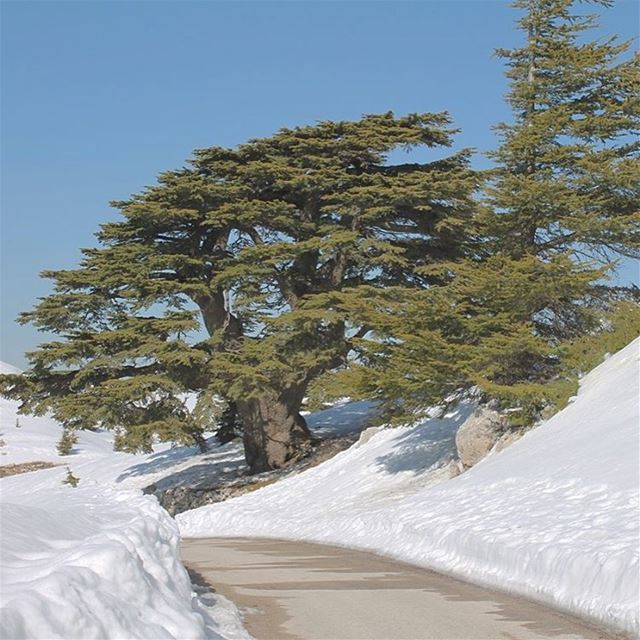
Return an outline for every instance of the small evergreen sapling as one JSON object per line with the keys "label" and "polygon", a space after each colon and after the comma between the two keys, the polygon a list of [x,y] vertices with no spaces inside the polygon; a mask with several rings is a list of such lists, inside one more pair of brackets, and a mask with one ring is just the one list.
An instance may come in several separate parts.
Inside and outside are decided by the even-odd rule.
{"label": "small evergreen sapling", "polygon": [[62,482],[65,484],[75,488],[79,485],[80,479],[74,475],[69,467],[67,465],[67,472],[65,478]]}
{"label": "small evergreen sapling", "polygon": [[69,429],[64,429],[62,433],[61,437],[57,445],[57,450],[59,455],[63,456],[70,455],[73,451],[73,446],[77,443],[78,439],[77,434],[73,431]]}

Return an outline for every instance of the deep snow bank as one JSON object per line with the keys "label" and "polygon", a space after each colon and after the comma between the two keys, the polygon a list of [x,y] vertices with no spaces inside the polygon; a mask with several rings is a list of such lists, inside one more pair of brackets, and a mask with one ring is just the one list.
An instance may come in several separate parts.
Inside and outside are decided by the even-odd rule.
{"label": "deep snow bank", "polygon": [[[217,638],[230,637],[211,617],[217,613],[207,609],[192,595],[190,581],[178,555],[178,532],[175,523],[158,505],[154,498],[144,496],[138,491],[122,491],[93,487],[75,489],[62,486],[58,477],[55,487],[43,492],[13,492],[3,483],[3,500],[0,506],[2,524],[0,613],[0,638]],[[46,473],[52,478],[63,473],[59,469]],[[224,607],[226,603],[218,601],[215,606]]]}
{"label": "deep snow bank", "polygon": [[[242,627],[236,607],[217,594],[192,594],[190,581],[179,559],[179,537],[175,523],[154,499],[128,487],[141,487],[163,474],[193,463],[193,449],[161,447],[152,457],[112,451],[113,435],[105,432],[81,432],[72,455],[60,456],[55,447],[63,428],[49,417],[17,416],[17,403],[0,398],[0,466],[42,460],[69,466],[81,480],[78,488],[64,486],[65,466],[0,478],[0,637],[9,639],[28,638],[199,638],[244,640],[249,637]],[[0,362],[0,372],[17,372],[13,367]]]}
{"label": "deep snow bank", "polygon": [[637,635],[638,631],[638,346],[638,339],[585,376],[577,399],[567,408],[504,451],[491,456],[460,477],[448,481],[442,467],[451,455],[452,435],[459,420],[452,416],[449,421],[429,421],[420,428],[385,430],[318,467],[245,496],[181,514],[177,517],[183,536],[265,536],[309,540],[367,549],[538,599]]}
{"label": "deep snow bank", "polygon": [[[243,473],[246,468],[241,443],[215,444],[203,455],[193,447],[155,446],[152,455],[113,452],[113,434],[105,431],[80,431],[71,455],[60,456],[55,448],[63,429],[53,418],[17,415],[18,403],[0,397],[0,466],[46,460],[61,467],[0,478],[0,554],[2,575],[0,638],[170,637],[248,638],[236,607],[217,594],[205,593],[193,599],[185,589],[184,570],[179,562],[175,525],[153,499],[132,490],[163,481],[192,483],[205,476],[212,481]],[[309,425],[316,434],[328,437],[359,431],[374,409],[368,402],[343,404],[308,416]],[[81,483],[76,489],[61,485],[68,466]],[[19,373],[18,369],[0,361],[0,373]]]}

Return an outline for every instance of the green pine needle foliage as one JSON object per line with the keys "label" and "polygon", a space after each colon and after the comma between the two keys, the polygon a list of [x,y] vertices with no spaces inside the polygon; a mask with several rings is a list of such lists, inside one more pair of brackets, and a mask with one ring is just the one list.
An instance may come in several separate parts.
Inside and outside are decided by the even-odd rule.
{"label": "green pine needle foliage", "polygon": [[[640,58],[631,53],[629,42],[589,40],[588,31],[597,24],[595,15],[581,15],[573,0],[519,0],[513,5],[524,12],[518,24],[526,36],[522,47],[497,52],[507,63],[507,75],[511,83],[508,101],[513,110],[513,122],[496,127],[501,144],[491,155],[495,163],[472,226],[464,228],[475,252],[456,260],[442,260],[415,268],[429,283],[425,289],[410,292],[401,287],[343,293],[343,304],[357,309],[372,330],[355,344],[359,356],[351,360],[348,370],[336,371],[315,390],[326,396],[355,382],[359,396],[378,398],[385,410],[385,419],[405,421],[429,404],[437,404],[472,390],[499,401],[515,424],[529,424],[565,405],[577,388],[577,370],[586,371],[601,360],[603,344],[621,347],[638,335],[636,289],[610,286],[609,277],[620,255],[638,256],[640,236],[640,161],[637,137],[640,126]],[[578,358],[578,344],[591,353]]]}
{"label": "green pine needle foliage", "polygon": [[[276,439],[264,435],[270,421],[281,419],[303,439],[302,403],[307,393],[316,404],[333,395],[373,398],[380,402],[386,419],[405,420],[427,405],[451,401],[472,390],[498,400],[516,423],[528,424],[565,403],[576,390],[577,372],[599,361],[600,353],[637,333],[637,290],[610,286],[611,270],[619,256],[640,256],[640,74],[639,59],[624,41],[588,39],[596,17],[581,14],[574,0],[515,0],[524,41],[519,48],[497,51],[506,62],[512,122],[498,125],[499,147],[491,154],[495,169],[480,173],[469,168],[470,150],[457,151],[431,162],[396,162],[394,151],[451,147],[456,132],[447,113],[372,114],[355,121],[327,121],[286,130],[230,148],[199,148],[185,168],[161,174],[156,184],[115,205],[121,217],[100,227],[98,248],[86,249],[79,268],[45,272],[55,289],[19,320],[57,336],[28,355],[30,366],[24,375],[0,375],[0,393],[20,401],[22,413],[51,414],[68,430],[113,428],[117,449],[148,452],[156,440],[206,445],[203,434],[219,419],[220,398],[236,407],[246,446],[250,435],[256,448]],[[187,407],[189,394],[197,396],[196,410]],[[266,457],[255,465],[270,468]]]}
{"label": "green pine needle foliage", "polygon": [[64,479],[63,479],[62,483],[67,485],[73,488],[77,487],[80,481],[80,479],[74,475],[69,467],[67,467],[67,472]]}
{"label": "green pine needle foliage", "polygon": [[[23,376],[2,376],[0,382],[3,394],[21,401],[23,412],[42,414],[48,411],[68,429],[108,428],[116,431],[116,448],[128,451],[149,451],[154,441],[203,442],[203,433],[213,421],[211,398],[217,395],[237,404],[245,428],[254,408],[283,403],[282,415],[298,415],[308,386],[321,375],[345,365],[355,353],[354,345],[369,329],[361,305],[375,313],[374,301],[366,302],[367,291],[396,287],[420,291],[439,278],[419,269],[475,253],[476,193],[482,177],[469,168],[469,151],[461,151],[431,162],[389,162],[394,150],[451,146],[455,130],[447,113],[413,114],[399,117],[387,112],[351,122],[321,122],[315,125],[281,130],[271,137],[253,140],[232,149],[217,147],[198,150],[186,168],[161,174],[157,184],[116,205],[121,219],[101,226],[98,248],[87,249],[77,269],[44,272],[54,282],[54,291],[19,319],[58,336],[28,355],[30,366]],[[188,393],[198,396],[198,411],[190,412],[185,402]]]}
{"label": "green pine needle foliage", "polygon": [[73,446],[78,442],[78,437],[76,433],[68,429],[63,429],[61,437],[57,444],[57,450],[59,454],[63,456],[70,455],[73,451]]}
{"label": "green pine needle foliage", "polygon": [[[590,5],[572,0],[517,0],[513,6],[525,12],[518,24],[525,37],[524,45],[510,50],[498,49],[497,54],[506,60],[510,89],[507,99],[513,111],[513,122],[496,127],[502,144],[491,155],[497,165],[488,194],[488,227],[502,250],[517,256],[525,251],[547,256],[569,251],[583,257],[608,262],[616,253],[638,257],[640,244],[640,164],[638,136],[640,129],[640,55],[634,54],[631,42],[621,42],[615,37],[600,39],[589,38],[589,31],[597,25],[597,15],[583,12]],[[609,5],[609,1],[597,0],[592,5]]]}

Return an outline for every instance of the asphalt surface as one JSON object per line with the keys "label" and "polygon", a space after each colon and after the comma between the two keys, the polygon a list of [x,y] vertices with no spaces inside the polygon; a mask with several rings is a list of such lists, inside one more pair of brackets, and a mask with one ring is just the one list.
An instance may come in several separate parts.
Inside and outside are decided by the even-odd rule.
{"label": "asphalt surface", "polygon": [[350,639],[373,640],[415,640],[438,639],[481,640],[578,639],[603,639],[617,637],[593,628],[579,620],[529,601],[471,585],[440,574],[369,553],[309,543],[262,539],[185,539],[182,543],[182,557],[194,581],[207,584],[234,602],[243,613],[246,629],[258,640],[327,640]]}

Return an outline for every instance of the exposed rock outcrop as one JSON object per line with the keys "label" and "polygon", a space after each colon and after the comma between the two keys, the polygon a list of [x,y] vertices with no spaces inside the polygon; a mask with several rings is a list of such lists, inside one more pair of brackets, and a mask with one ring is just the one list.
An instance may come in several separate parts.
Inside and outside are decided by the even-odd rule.
{"label": "exposed rock outcrop", "polygon": [[369,427],[365,429],[361,432],[356,446],[362,446],[371,440],[371,438],[381,431],[384,428],[381,426],[375,426],[373,427]]}
{"label": "exposed rock outcrop", "polygon": [[[459,462],[462,471],[473,466],[489,454],[492,450],[499,451],[505,448],[517,440],[525,433],[526,429],[510,427],[506,415],[486,406],[481,406],[460,426],[455,439]],[[452,476],[456,475],[455,470],[451,468]]]}
{"label": "exposed rock outcrop", "polygon": [[28,462],[16,464],[12,464],[0,466],[0,477],[4,477],[14,475],[60,466],[59,464],[54,463],[47,461],[35,461],[31,462]]}

